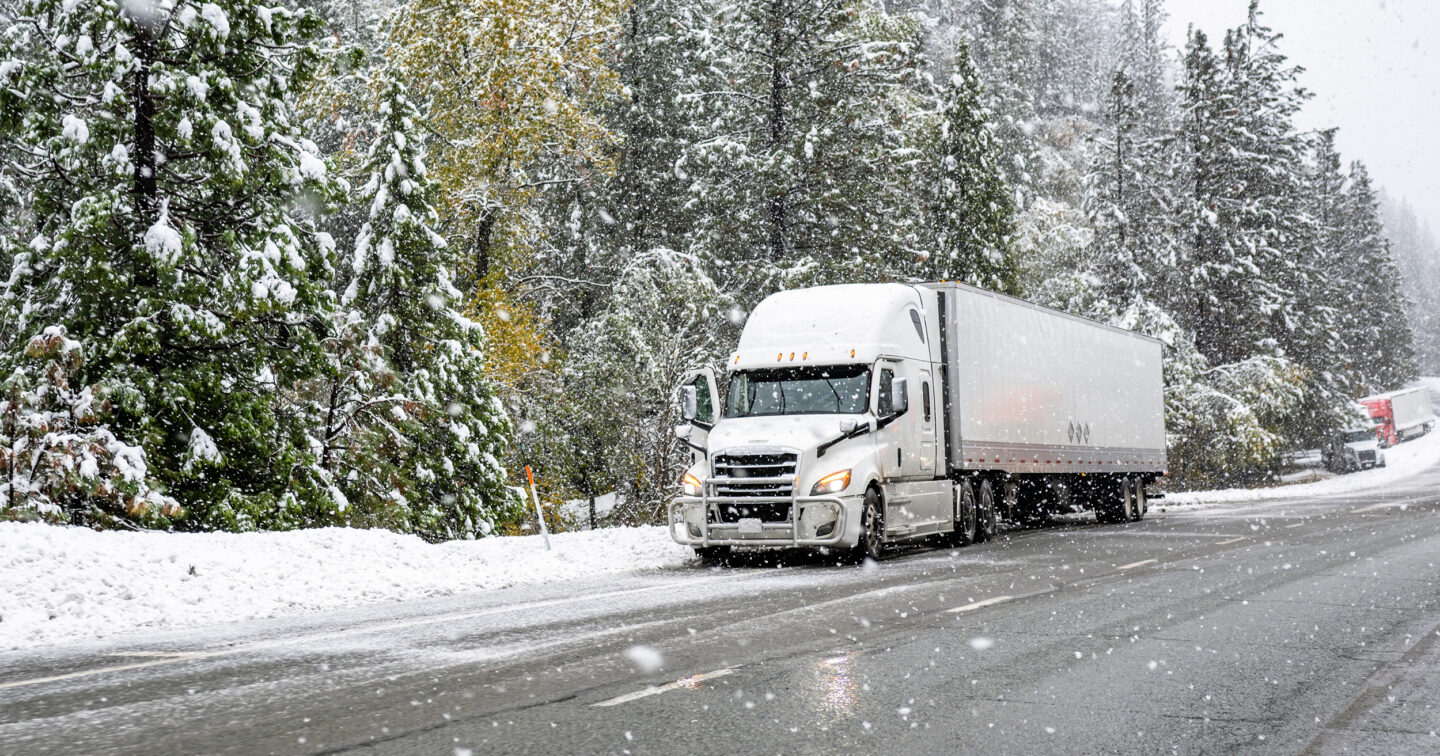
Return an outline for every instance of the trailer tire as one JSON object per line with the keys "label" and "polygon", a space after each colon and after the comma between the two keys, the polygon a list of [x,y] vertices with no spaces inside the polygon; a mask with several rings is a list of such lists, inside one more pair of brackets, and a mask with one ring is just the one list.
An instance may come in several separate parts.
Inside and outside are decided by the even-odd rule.
{"label": "trailer tire", "polygon": [[862,563],[867,559],[878,561],[883,557],[883,521],[881,517],[881,498],[878,490],[871,486],[865,493],[862,506],[861,521],[861,532],[858,540],[850,554],[850,561],[857,564]]}
{"label": "trailer tire", "polygon": [[989,541],[994,539],[998,531],[996,504],[992,485],[989,480],[982,480],[979,487],[978,502],[978,516],[979,522],[977,540],[982,541]]}
{"label": "trailer tire", "polygon": [[1117,513],[1119,522],[1130,522],[1138,519],[1136,512],[1135,479],[1124,475],[1120,480],[1120,507]]}
{"label": "trailer tire", "polygon": [[1146,482],[1144,476],[1137,476],[1134,479],[1135,508],[1134,519],[1136,521],[1143,519],[1148,510],[1148,499],[1146,491]]}
{"label": "trailer tire", "polygon": [[955,529],[946,537],[947,545],[955,548],[964,547],[976,542],[978,535],[978,521],[974,493],[968,481],[963,481],[952,486],[953,524]]}
{"label": "trailer tire", "polygon": [[1101,524],[1115,524],[1128,520],[1126,509],[1126,478],[1118,478],[1119,486],[1100,478],[1091,484],[1091,499],[1096,521]]}

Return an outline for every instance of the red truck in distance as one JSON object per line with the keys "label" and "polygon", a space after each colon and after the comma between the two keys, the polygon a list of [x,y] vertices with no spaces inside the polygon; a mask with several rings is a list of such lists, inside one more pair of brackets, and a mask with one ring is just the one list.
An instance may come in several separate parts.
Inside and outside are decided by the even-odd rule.
{"label": "red truck in distance", "polygon": [[1423,435],[1432,429],[1436,421],[1430,402],[1427,390],[1423,388],[1410,388],[1369,396],[1359,400],[1377,426],[1376,430],[1382,445],[1388,447]]}

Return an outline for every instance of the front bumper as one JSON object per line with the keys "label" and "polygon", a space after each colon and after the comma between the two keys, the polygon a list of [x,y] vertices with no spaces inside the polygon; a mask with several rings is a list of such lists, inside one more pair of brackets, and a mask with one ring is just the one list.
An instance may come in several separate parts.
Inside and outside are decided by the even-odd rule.
{"label": "front bumper", "polygon": [[[795,496],[778,498],[703,495],[678,497],[669,504],[667,522],[671,537],[677,543],[698,548],[717,546],[763,547],[825,547],[854,541],[856,528],[849,525],[857,520],[861,496]],[[765,503],[790,503],[790,517],[788,521],[749,523],[719,521],[720,508],[729,505],[751,505]],[[707,492],[712,481],[706,481]]]}

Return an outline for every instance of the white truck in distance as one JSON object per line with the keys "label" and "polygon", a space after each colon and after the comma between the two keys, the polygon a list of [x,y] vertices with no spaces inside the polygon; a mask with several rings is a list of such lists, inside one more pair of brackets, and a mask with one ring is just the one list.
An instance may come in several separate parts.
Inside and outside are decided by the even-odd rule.
{"label": "white truck in distance", "polygon": [[1160,341],[959,283],[841,285],[781,292],[768,297],[750,314],[735,354],[727,361],[727,399],[722,406],[712,370],[694,370],[681,389],[685,423],[676,432],[693,450],[680,495],[668,508],[671,537],[713,561],[734,548],[811,547],[838,550],[856,559],[877,558],[889,544],[935,536],[957,546],[992,537],[999,519],[1028,522],[1080,508],[1093,509],[1101,523],[1138,519],[1146,513],[1146,485],[1166,471]]}

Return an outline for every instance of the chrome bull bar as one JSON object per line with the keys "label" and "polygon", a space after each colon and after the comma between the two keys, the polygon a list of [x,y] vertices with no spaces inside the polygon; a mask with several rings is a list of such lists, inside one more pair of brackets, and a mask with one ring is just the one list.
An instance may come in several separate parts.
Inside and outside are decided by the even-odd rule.
{"label": "chrome bull bar", "polygon": [[[712,496],[710,492],[715,485],[731,485],[737,481],[733,478],[708,478],[703,482],[701,496],[681,496],[671,500],[667,510],[667,526],[670,530],[672,539],[679,543],[704,547],[715,545],[754,546],[828,546],[839,542],[844,533],[845,504],[841,496],[799,496],[795,494],[798,475],[773,478],[744,478],[745,484],[792,484],[791,496]],[[789,538],[712,538],[710,516],[712,505],[746,504],[790,504]],[[833,531],[825,537],[800,538],[799,531],[801,510],[804,505],[830,503],[836,508],[837,517]],[[698,545],[690,533],[681,509],[695,504],[701,504],[701,534]],[[676,524],[685,526],[683,541],[675,530]]]}

